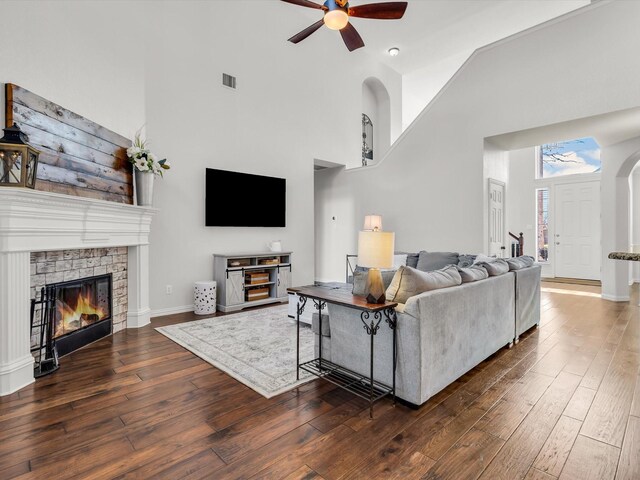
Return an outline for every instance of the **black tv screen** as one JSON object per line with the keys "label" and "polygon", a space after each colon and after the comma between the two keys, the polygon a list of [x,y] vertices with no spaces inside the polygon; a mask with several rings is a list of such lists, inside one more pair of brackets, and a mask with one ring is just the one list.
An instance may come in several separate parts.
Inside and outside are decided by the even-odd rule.
{"label": "black tv screen", "polygon": [[205,225],[213,227],[285,227],[286,213],[286,179],[206,168],[206,176]]}

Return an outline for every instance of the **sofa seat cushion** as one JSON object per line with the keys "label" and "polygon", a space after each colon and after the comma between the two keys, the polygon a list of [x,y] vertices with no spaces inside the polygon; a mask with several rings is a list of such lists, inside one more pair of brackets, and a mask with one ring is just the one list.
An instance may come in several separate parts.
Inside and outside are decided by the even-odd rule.
{"label": "sofa seat cushion", "polygon": [[479,264],[487,271],[488,275],[492,277],[495,276],[499,276],[509,272],[509,264],[503,259],[497,259],[488,263],[483,263]]}
{"label": "sofa seat cushion", "polygon": [[387,289],[386,294],[387,301],[402,303],[406,303],[409,298],[424,292],[459,285],[463,282],[456,266],[450,266],[435,271],[425,272],[405,266],[400,268],[396,273],[391,284]]}
{"label": "sofa seat cushion", "polygon": [[459,254],[456,252],[434,252],[420,251],[416,269],[424,272],[438,270],[450,265],[457,265],[459,260]]}
{"label": "sofa seat cushion", "polygon": [[458,266],[458,271],[460,274],[463,283],[468,283],[481,280],[488,278],[489,275],[487,271],[483,266],[479,265],[473,265],[468,267],[463,268]]}

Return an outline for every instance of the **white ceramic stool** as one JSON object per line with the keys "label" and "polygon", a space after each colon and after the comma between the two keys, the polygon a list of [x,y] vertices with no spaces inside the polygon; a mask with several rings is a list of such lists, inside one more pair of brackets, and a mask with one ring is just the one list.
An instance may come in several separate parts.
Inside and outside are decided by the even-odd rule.
{"label": "white ceramic stool", "polygon": [[216,281],[200,281],[195,283],[194,292],[194,313],[200,315],[211,314],[216,312]]}

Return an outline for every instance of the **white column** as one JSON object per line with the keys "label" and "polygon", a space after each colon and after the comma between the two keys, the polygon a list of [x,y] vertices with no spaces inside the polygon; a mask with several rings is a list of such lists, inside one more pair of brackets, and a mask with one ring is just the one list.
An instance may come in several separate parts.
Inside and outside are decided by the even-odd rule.
{"label": "white column", "polygon": [[138,246],[130,246],[128,250],[128,305],[127,328],[139,328],[148,325],[150,322],[151,310],[149,304],[149,245],[140,245]]}
{"label": "white column", "polygon": [[10,253],[0,253],[0,396],[7,395],[16,391],[34,381],[34,362],[30,352],[30,252],[12,252]]}

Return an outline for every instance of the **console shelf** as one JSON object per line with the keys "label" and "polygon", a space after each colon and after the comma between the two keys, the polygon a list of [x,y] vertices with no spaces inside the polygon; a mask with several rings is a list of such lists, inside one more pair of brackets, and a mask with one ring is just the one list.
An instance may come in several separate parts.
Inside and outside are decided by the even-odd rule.
{"label": "console shelf", "polygon": [[[272,252],[246,253],[237,253],[214,254],[214,278],[217,283],[217,308],[223,312],[239,311],[245,308],[272,303],[281,303],[288,302],[287,288],[291,287],[291,260],[292,252]],[[255,284],[245,283],[245,272],[263,272],[268,275],[268,281]],[[250,300],[246,298],[245,292],[257,288],[268,288],[268,297],[256,300]]]}

